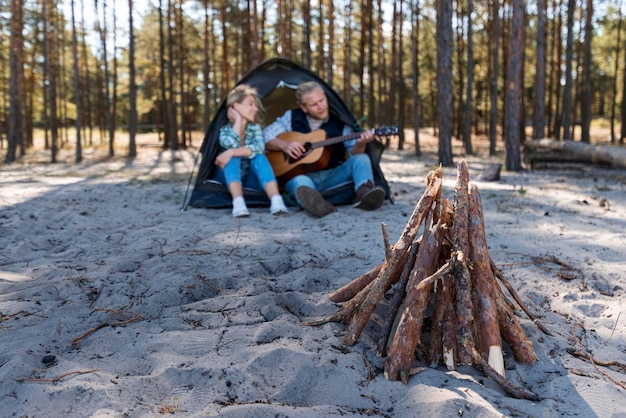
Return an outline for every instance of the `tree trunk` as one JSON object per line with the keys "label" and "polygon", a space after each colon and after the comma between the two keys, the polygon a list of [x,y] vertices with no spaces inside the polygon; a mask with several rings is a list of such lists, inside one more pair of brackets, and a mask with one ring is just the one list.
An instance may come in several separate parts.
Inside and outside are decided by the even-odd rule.
{"label": "tree trunk", "polygon": [[591,87],[591,76],[591,56],[593,29],[592,24],[593,26],[593,4],[592,0],[587,0],[587,6],[585,22],[584,55],[584,67],[583,74],[584,74],[581,105],[581,140],[586,143],[590,143],[591,105],[592,96]]}
{"label": "tree trunk", "polygon": [[[612,146],[592,145],[577,141],[556,141],[549,139],[544,139],[525,144],[525,156],[532,164],[538,161],[573,161],[593,163],[605,163],[617,167],[626,168],[626,149],[618,146]],[[547,155],[546,151],[550,152]]]}
{"label": "tree trunk", "polygon": [[24,145],[24,103],[21,99],[20,94],[24,79],[23,66],[23,44],[24,40],[22,35],[23,29],[23,0],[11,0],[11,10],[12,18],[10,23],[11,33],[10,40],[9,63],[10,70],[9,79],[9,110],[7,140],[8,144],[5,159],[5,163],[10,163],[15,161],[17,148],[20,147],[23,151]]}
{"label": "tree trunk", "polygon": [[490,143],[489,154],[493,156],[496,152],[497,132],[498,110],[498,102],[499,54],[500,32],[500,23],[499,0],[493,0],[492,21],[492,26],[491,30],[493,47],[491,49],[492,57],[490,71],[491,69],[490,86],[490,124],[489,133]]}
{"label": "tree trunk", "polygon": [[524,40],[524,15],[525,13],[523,0],[512,0],[512,13],[508,59],[505,92],[505,130],[506,168],[510,171],[521,171],[520,143],[520,117],[522,114],[522,82],[523,62]]}
{"label": "tree trunk", "polygon": [[617,100],[617,84],[619,68],[621,39],[622,25],[623,19],[621,9],[620,7],[618,10],[618,16],[616,44],[613,49],[615,55],[614,66],[614,74],[612,78],[612,92],[611,103],[610,126],[610,140],[612,144],[616,142],[615,129],[616,104]]}
{"label": "tree trunk", "polygon": [[128,158],[134,159],[137,155],[136,140],[137,118],[137,110],[136,97],[137,93],[136,80],[135,55],[135,45],[133,21],[133,0],[128,0],[129,20],[129,72],[129,144]]}
{"label": "tree trunk", "polygon": [[80,75],[79,66],[78,45],[75,14],[75,5],[74,0],[71,0],[71,17],[72,39],[72,51],[73,67],[74,73],[72,78],[74,89],[74,97],[76,108],[76,119],[75,123],[76,135],[75,145],[76,143],[75,160],[76,164],[82,162],[82,140],[81,136],[82,124],[82,94],[80,86]]}
{"label": "tree trunk", "polygon": [[465,148],[465,152],[470,155],[473,153],[471,135],[472,120],[473,100],[473,80],[474,68],[473,45],[472,35],[473,29],[472,19],[473,9],[473,0],[467,0],[467,82],[467,86],[465,108],[465,116],[463,128],[464,130],[463,137]]}
{"label": "tree trunk", "polygon": [[566,54],[565,56],[566,64],[565,84],[563,92],[563,105],[562,109],[563,121],[563,139],[566,140],[572,139],[571,133],[572,97],[572,72],[573,50],[573,21],[574,11],[576,3],[575,0],[568,0],[567,23]]}
{"label": "tree trunk", "polygon": [[413,86],[412,91],[412,108],[413,124],[415,147],[415,156],[419,158],[422,154],[419,139],[420,120],[419,109],[419,84],[420,80],[419,65],[419,35],[420,31],[419,6],[419,0],[411,0],[411,12],[412,30],[411,39],[412,43],[411,48],[411,62]]}
{"label": "tree trunk", "polygon": [[533,139],[540,139],[544,137],[545,115],[545,93],[546,69],[545,46],[546,38],[545,33],[546,11],[546,0],[538,0],[537,5],[538,12],[537,21],[536,48],[535,78],[534,89],[535,93],[534,98],[533,127]]}
{"label": "tree trunk", "polygon": [[452,0],[436,0],[437,14],[437,23],[436,37],[437,51],[437,115],[439,130],[439,157],[440,163],[444,166],[452,166],[453,162],[451,143],[452,129],[452,57]]}

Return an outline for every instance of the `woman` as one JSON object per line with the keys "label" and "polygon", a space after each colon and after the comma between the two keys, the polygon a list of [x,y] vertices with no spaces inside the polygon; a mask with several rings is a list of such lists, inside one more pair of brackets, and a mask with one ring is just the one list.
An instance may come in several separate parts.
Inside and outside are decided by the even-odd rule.
{"label": "woman", "polygon": [[243,185],[253,188],[260,186],[267,194],[271,201],[270,212],[275,215],[286,214],[288,211],[279,192],[277,182],[270,164],[264,153],[264,143],[261,125],[262,115],[262,105],[255,89],[247,85],[243,84],[234,88],[228,95],[226,103],[229,122],[220,129],[219,139],[220,145],[224,150],[216,158],[215,163],[222,172],[224,181],[233,199],[232,217],[244,217],[250,215],[243,196]]}

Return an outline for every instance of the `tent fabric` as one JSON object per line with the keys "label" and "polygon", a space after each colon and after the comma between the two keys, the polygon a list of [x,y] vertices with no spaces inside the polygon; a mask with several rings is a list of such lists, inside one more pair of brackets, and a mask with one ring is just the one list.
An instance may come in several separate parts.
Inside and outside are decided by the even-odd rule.
{"label": "tent fabric", "polygon": [[[256,88],[265,108],[265,124],[269,124],[286,111],[297,107],[295,91],[299,83],[310,81],[316,81],[321,85],[327,96],[330,112],[340,118],[343,122],[357,130],[361,129],[351,112],[335,91],[325,82],[314,73],[289,60],[281,58],[273,58],[262,63],[237,82],[237,84],[247,84]],[[188,205],[199,208],[222,208],[231,206],[232,199],[226,187],[213,179],[216,171],[215,159],[219,151],[219,130],[227,121],[225,101],[223,101],[208,127],[200,150],[201,162]],[[372,160],[375,182],[386,190],[387,199],[391,199],[390,191],[379,164],[384,148],[380,141],[375,140],[367,145],[366,151]],[[269,200],[264,192],[244,189],[244,197],[249,207],[269,206]],[[332,200],[333,196],[344,195],[355,187],[350,183],[321,194],[326,198]]]}

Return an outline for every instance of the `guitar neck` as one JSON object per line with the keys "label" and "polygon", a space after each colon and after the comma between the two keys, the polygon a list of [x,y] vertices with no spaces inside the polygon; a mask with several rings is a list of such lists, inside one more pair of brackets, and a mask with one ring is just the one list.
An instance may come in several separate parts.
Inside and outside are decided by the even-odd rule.
{"label": "guitar neck", "polygon": [[343,142],[360,137],[361,132],[354,132],[343,136],[330,138],[319,142],[311,143],[311,149],[313,149],[335,144]]}

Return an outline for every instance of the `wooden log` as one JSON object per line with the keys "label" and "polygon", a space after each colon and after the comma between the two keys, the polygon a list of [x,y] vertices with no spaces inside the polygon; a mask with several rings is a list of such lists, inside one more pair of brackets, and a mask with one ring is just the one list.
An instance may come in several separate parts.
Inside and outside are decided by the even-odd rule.
{"label": "wooden log", "polygon": [[351,299],[373,281],[376,279],[383,265],[379,264],[357,278],[335,291],[328,295],[328,299],[336,303],[340,303],[345,302]]}
{"label": "wooden log", "polygon": [[442,291],[444,295],[445,305],[444,317],[442,331],[442,357],[443,363],[447,368],[449,370],[455,370],[458,358],[457,349],[457,336],[456,331],[457,327],[456,318],[456,313],[454,307],[454,278],[449,275],[442,278],[441,283],[443,284]]}
{"label": "wooden log", "polygon": [[513,383],[502,376],[486,362],[473,346],[470,350],[470,355],[472,358],[475,365],[480,368],[485,375],[495,381],[510,395],[518,399],[525,399],[535,401],[540,401],[541,399],[536,394],[517,387]]}
{"label": "wooden log", "polygon": [[[367,293],[350,307],[343,306],[341,310],[349,309],[352,315],[350,322],[342,340],[342,344],[350,346],[355,344],[376,306],[385,293],[391,286],[394,273],[399,270],[403,257],[410,245],[416,237],[421,224],[430,210],[433,203],[440,199],[442,182],[441,175],[442,170],[440,168],[429,174],[429,182],[401,236],[394,246],[392,260],[386,260],[376,280],[364,290],[368,289]],[[362,291],[357,297],[364,293]]]}
{"label": "wooden log", "polygon": [[443,354],[443,330],[444,318],[446,307],[445,293],[443,289],[443,280],[438,280],[434,285],[434,302],[431,325],[429,334],[428,355],[428,362],[431,368],[437,367],[442,362]]}
{"label": "wooden log", "polygon": [[458,348],[458,363],[463,364],[471,364],[471,356],[469,352],[470,347],[474,346],[473,329],[474,316],[471,295],[471,281],[466,259],[469,255],[469,238],[468,234],[469,206],[468,190],[469,182],[469,171],[466,163],[462,160],[457,167],[457,179],[454,194],[454,212],[453,229],[455,259],[455,303],[457,316]]}
{"label": "wooden log", "polygon": [[445,233],[445,227],[439,223],[432,225],[433,219],[432,213],[427,220],[422,237],[422,241],[417,253],[416,262],[407,286],[407,294],[403,306],[403,312],[393,337],[385,365],[385,374],[389,380],[396,380],[401,379],[406,385],[412,363],[415,358],[415,350],[421,338],[423,321],[433,284],[426,284],[419,286],[424,279],[430,276],[436,271],[441,249],[442,239]]}
{"label": "wooden log", "polygon": [[617,167],[626,168],[626,149],[622,147],[603,145],[592,145],[582,142],[569,140],[559,141],[548,139],[542,139],[540,140],[526,141],[524,145],[524,152],[545,150],[562,152],[568,155],[568,158],[574,158],[580,161],[585,161],[593,163],[607,163]]}
{"label": "wooden log", "polygon": [[471,275],[472,283],[474,287],[473,298],[476,328],[475,333],[479,352],[497,372],[504,377],[505,373],[502,345],[502,338],[499,327],[497,306],[495,301],[497,289],[493,288],[496,283],[492,271],[485,231],[481,200],[479,191],[476,185],[471,185],[469,192],[469,221],[470,255],[472,264]]}
{"label": "wooden log", "polygon": [[394,295],[388,310],[385,316],[385,320],[377,346],[376,353],[381,357],[385,357],[387,354],[387,348],[389,337],[396,319],[396,315],[401,306],[406,294],[406,289],[409,278],[414,265],[417,253],[421,239],[417,239],[412,245],[407,260],[404,264],[400,277],[396,287],[397,289]]}
{"label": "wooden log", "polygon": [[532,342],[524,332],[509,306],[506,302],[504,296],[496,298],[496,302],[498,310],[498,319],[502,337],[507,343],[511,349],[515,357],[521,362],[527,365],[531,364],[538,360]]}

